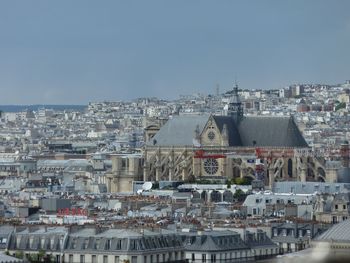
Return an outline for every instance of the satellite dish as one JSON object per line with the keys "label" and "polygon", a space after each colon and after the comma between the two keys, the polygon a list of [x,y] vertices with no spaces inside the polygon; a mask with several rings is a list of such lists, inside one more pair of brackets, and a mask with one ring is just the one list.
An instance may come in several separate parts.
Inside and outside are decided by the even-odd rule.
{"label": "satellite dish", "polygon": [[152,186],[153,186],[152,182],[145,182],[142,186],[142,190],[147,191],[151,190]]}
{"label": "satellite dish", "polygon": [[139,195],[142,194],[143,190],[144,189],[140,189],[138,190],[137,191],[138,196]]}

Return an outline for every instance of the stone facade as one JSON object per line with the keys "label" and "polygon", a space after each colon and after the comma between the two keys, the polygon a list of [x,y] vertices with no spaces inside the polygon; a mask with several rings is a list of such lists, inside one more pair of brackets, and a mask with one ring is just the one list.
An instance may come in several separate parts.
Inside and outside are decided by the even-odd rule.
{"label": "stone facade", "polygon": [[231,100],[225,109],[227,116],[204,115],[186,116],[174,116],[154,134],[155,129],[146,129],[146,138],[152,138],[145,143],[144,154],[143,181],[159,181],[163,180],[176,181],[193,181],[198,178],[225,179],[240,177],[249,177],[253,179],[260,179],[270,186],[276,181],[327,181],[332,182],[336,181],[336,174],[325,170],[323,159],[309,157],[299,153],[311,151],[301,134],[292,117],[261,117],[243,116],[241,105],[235,89]]}
{"label": "stone facade", "polygon": [[134,154],[126,155],[121,154],[119,155],[115,155],[111,156],[112,164],[112,168],[111,172],[107,173],[106,177],[107,189],[108,192],[131,192],[132,190],[133,181],[138,181],[142,179],[142,156]]}

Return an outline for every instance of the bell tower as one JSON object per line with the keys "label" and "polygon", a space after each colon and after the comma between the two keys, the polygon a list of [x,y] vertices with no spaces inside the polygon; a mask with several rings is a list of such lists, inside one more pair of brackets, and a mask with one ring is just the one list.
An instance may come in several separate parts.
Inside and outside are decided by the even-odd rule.
{"label": "bell tower", "polygon": [[237,124],[238,124],[243,117],[243,111],[242,104],[239,97],[238,91],[238,87],[237,82],[233,88],[233,92],[231,97],[227,105],[227,116],[231,116]]}

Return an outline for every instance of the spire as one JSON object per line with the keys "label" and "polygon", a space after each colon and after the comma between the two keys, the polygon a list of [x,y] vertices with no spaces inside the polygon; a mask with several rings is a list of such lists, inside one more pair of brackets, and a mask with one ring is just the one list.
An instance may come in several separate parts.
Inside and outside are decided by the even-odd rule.
{"label": "spire", "polygon": [[232,95],[228,103],[227,108],[227,115],[232,117],[235,121],[237,124],[243,117],[243,110],[242,105],[238,92],[238,86],[236,81],[235,84],[233,88]]}

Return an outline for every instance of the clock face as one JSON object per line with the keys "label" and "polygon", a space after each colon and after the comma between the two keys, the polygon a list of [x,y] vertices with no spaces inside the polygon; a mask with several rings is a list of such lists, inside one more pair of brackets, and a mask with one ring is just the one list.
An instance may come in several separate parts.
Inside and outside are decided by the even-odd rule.
{"label": "clock face", "polygon": [[208,139],[212,141],[213,140],[215,139],[215,132],[213,131],[209,131],[207,134]]}

